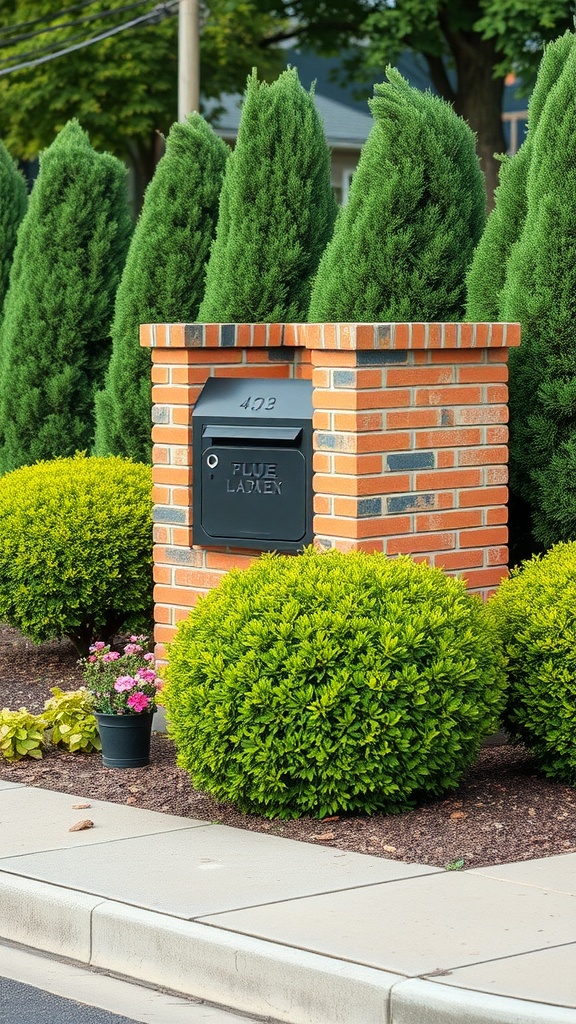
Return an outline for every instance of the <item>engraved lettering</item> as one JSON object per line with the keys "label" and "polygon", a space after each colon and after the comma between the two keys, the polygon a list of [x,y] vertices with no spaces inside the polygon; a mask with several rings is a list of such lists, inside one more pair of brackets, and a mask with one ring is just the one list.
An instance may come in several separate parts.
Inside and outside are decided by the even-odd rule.
{"label": "engraved lettering", "polygon": [[237,475],[241,473],[242,464],[240,463],[232,463],[233,475]]}

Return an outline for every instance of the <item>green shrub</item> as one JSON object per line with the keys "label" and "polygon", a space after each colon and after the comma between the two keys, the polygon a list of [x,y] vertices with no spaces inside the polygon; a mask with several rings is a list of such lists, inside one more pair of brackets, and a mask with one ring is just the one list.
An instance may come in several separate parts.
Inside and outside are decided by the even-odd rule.
{"label": "green shrub", "polygon": [[494,618],[508,662],[509,694],[504,723],[511,735],[531,749],[545,774],[574,786],[576,779],[576,542],[558,544],[543,556],[536,556],[513,571],[510,577],[502,583],[488,606]]}
{"label": "green shrub", "polygon": [[72,752],[80,751],[86,753],[102,749],[90,694],[84,688],[66,692],[57,687],[51,687],[53,696],[45,702],[42,719],[51,731],[51,741],[54,746],[63,747]]}
{"label": "green shrub", "polygon": [[44,732],[47,726],[40,716],[36,716],[24,708],[14,712],[5,708],[0,711],[0,756],[11,762],[18,761],[27,756],[37,759],[42,758],[42,749],[44,745]]}
{"label": "green shrub", "polygon": [[457,786],[466,768],[474,761],[482,738],[495,729],[504,699],[505,676],[493,629],[480,600],[466,594],[463,582],[405,557],[392,560],[378,554],[307,551],[299,556],[262,555],[247,571],[232,570],[181,623],[169,651],[163,698],[179,765],[190,773],[193,784],[248,811],[272,817],[322,816],[342,811],[402,811],[424,797],[434,796]]}
{"label": "green shrub", "polygon": [[118,457],[94,458],[81,457],[58,459],[15,470],[0,479],[0,620],[15,626],[36,643],[67,635],[81,654],[87,653],[89,643],[95,638],[108,639],[123,627],[136,630],[149,627],[152,607],[152,537],[151,468]]}
{"label": "green shrub", "polygon": [[26,182],[22,174],[1,141],[0,143],[0,309],[2,308],[8,285],[9,276],[17,235],[18,228],[27,208],[28,200]]}

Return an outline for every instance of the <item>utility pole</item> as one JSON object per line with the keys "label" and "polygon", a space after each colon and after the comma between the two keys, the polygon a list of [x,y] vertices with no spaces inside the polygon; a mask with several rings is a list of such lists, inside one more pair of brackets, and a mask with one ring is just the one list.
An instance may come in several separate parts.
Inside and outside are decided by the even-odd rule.
{"label": "utility pole", "polygon": [[200,101],[199,44],[199,13],[198,0],[179,0],[178,72],[178,120],[183,121],[192,111],[199,111]]}

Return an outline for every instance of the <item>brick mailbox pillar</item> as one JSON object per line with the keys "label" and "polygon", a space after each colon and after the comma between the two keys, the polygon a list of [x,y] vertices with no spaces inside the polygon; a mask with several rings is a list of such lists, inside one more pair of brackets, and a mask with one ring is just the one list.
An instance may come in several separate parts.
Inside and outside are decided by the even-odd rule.
{"label": "brick mailbox pillar", "polygon": [[520,342],[519,324],[349,324],[143,325],[140,343],[152,350],[155,611],[157,654],[161,659],[180,619],[232,567],[249,565],[256,553],[230,547],[204,548],[192,545],[192,410],[208,376],[312,378],[314,414],[314,537],[319,547],[409,554],[464,577],[470,590],[487,595],[507,572],[507,350]]}

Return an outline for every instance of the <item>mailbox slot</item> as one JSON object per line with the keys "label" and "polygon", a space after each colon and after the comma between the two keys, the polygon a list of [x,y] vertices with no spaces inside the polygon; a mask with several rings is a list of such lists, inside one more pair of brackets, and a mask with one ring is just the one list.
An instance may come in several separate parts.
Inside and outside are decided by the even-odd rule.
{"label": "mailbox slot", "polygon": [[193,542],[205,546],[221,545],[266,550],[296,551],[312,541],[312,395],[310,382],[297,380],[248,380],[209,378],[193,412],[194,475]]}

